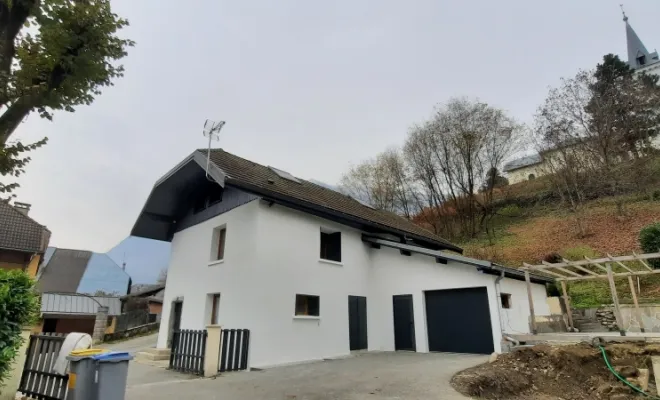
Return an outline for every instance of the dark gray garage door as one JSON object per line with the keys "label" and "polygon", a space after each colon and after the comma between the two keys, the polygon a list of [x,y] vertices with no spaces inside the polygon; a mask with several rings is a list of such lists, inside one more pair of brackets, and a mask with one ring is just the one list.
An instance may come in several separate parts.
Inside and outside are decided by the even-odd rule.
{"label": "dark gray garage door", "polygon": [[429,291],[425,293],[429,351],[464,353],[489,354],[494,351],[491,321],[486,287],[476,288]]}

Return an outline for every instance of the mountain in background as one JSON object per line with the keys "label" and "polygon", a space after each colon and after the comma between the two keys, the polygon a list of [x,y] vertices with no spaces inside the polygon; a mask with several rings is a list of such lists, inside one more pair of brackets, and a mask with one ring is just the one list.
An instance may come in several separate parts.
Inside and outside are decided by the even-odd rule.
{"label": "mountain in background", "polygon": [[313,179],[309,179],[308,181],[315,184],[326,188],[341,193],[341,191],[338,186],[334,186],[318,180]]}
{"label": "mountain in background", "polygon": [[162,270],[168,268],[170,255],[170,243],[167,242],[129,236],[106,253],[111,258],[120,266],[125,262],[126,264],[126,272],[131,276],[133,284],[155,284],[159,275]]}

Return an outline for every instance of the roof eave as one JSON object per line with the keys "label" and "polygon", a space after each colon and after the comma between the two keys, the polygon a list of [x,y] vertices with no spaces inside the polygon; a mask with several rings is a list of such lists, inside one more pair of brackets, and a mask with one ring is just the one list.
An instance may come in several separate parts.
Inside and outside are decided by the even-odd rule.
{"label": "roof eave", "polygon": [[[394,242],[389,240],[370,236],[368,235],[363,235],[362,240],[367,243],[404,250],[420,254],[445,260],[453,261],[467,265],[474,266],[480,272],[492,275],[503,275],[508,278],[518,280],[524,280],[524,273],[513,268],[504,267],[484,260],[475,259],[459,255],[444,253],[439,251],[422,248],[412,245]],[[531,275],[531,282],[537,284],[543,284],[555,282],[552,278],[548,278],[537,275]]]}
{"label": "roof eave", "polygon": [[224,187],[225,183],[226,174],[212,162],[208,164],[208,172],[207,169],[207,160],[205,155],[197,150],[196,150],[157,180],[149,194],[131,230],[131,235],[135,235],[134,233],[141,218],[145,213],[147,207],[152,199],[154,191],[160,185],[190,163],[194,162],[200,166],[205,171],[222,187]]}
{"label": "roof eave", "polygon": [[270,201],[295,209],[348,225],[355,223],[373,228],[380,231],[406,237],[431,246],[463,253],[463,249],[450,243],[446,243],[428,238],[424,237],[420,235],[404,231],[337,211],[312,203],[271,191],[237,180],[227,177],[227,184],[260,196],[266,201]]}

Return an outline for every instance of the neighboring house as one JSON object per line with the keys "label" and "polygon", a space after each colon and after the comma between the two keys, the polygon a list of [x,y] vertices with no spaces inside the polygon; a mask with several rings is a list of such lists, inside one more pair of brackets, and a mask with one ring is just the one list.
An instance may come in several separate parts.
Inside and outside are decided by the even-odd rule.
{"label": "neighboring house", "polygon": [[119,298],[114,297],[89,296],[78,294],[43,293],[41,301],[41,312],[42,318],[41,323],[34,331],[48,333],[52,332],[61,333],[79,332],[91,334],[92,336],[97,312],[99,306],[108,307],[108,322],[105,333],[108,334],[114,333],[114,328],[116,324],[116,317],[121,314],[121,303]]}
{"label": "neighboring house", "polygon": [[156,284],[154,285],[142,285],[141,290],[132,293],[121,298],[122,304],[122,310],[126,311],[126,303],[132,299],[140,299],[144,300],[146,304],[146,308],[150,314],[158,315],[159,317],[162,312],[162,306],[165,289],[165,284]]}
{"label": "neighboring house", "polygon": [[543,159],[541,155],[537,154],[522,157],[512,161],[504,165],[503,170],[506,174],[509,184],[514,184],[520,182],[537,178],[546,174],[546,170],[543,166]]}
{"label": "neighboring house", "polygon": [[[131,235],[172,242],[172,252],[165,292],[158,348],[168,347],[173,329],[204,329],[207,324],[218,324],[226,329],[250,329],[249,366],[259,367],[348,355],[353,350],[398,350],[485,353],[500,351],[503,332],[529,332],[529,310],[525,280],[520,271],[457,255],[460,248],[395,214],[374,209],[348,196],[296,177],[278,169],[257,164],[216,148],[211,152],[208,175],[206,151],[195,151],[156,182],[132,230]],[[547,278],[532,276],[532,291],[538,315],[550,314],[545,298]]]}
{"label": "neighboring house", "polygon": [[77,293],[92,295],[102,294],[115,296],[119,297],[128,294],[131,283],[131,277],[109,257],[105,254],[91,252],[89,251],[49,247],[45,254],[44,261],[39,271],[37,287],[42,292]]}
{"label": "neighboring house", "polygon": [[37,289],[42,293],[41,325],[43,331],[63,333],[76,332],[84,332],[92,334],[95,316],[99,305],[111,307],[105,334],[115,333],[116,318],[121,312],[121,302],[120,297],[127,294],[131,285],[131,279],[128,274],[105,254],[95,253],[88,251],[49,247],[45,253],[44,261],[40,267],[37,277]]}
{"label": "neighboring house", "polygon": [[49,242],[51,233],[48,229],[28,216],[30,204],[15,202],[13,206],[6,201],[0,199],[0,269],[19,269],[25,271],[32,277],[36,277],[37,271]]}

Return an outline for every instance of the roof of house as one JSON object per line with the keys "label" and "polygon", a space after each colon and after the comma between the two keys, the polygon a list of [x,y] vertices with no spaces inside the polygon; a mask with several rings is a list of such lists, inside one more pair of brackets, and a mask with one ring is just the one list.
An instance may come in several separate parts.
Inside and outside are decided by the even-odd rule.
{"label": "roof of house", "polygon": [[104,306],[109,308],[108,316],[116,316],[121,314],[121,300],[117,297],[86,296],[78,294],[68,293],[44,293],[42,296],[41,309],[41,314],[68,314],[91,315],[96,315],[99,305]]}
{"label": "roof of house", "polygon": [[[408,219],[387,211],[372,208],[351,197],[306,180],[298,178],[294,181],[283,177],[271,167],[261,165],[227,152],[222,149],[212,149],[210,160],[225,174],[225,182],[229,184],[265,197],[280,198],[321,208],[330,211],[338,213],[347,218],[360,220],[387,230],[394,230],[399,233],[417,236],[438,244],[446,248],[458,251],[463,250],[448,241],[417,225]],[[206,156],[207,150],[197,150]]]}
{"label": "roof of house", "polygon": [[542,157],[538,154],[535,154],[523,157],[522,157],[509,162],[504,165],[503,170],[505,172],[509,172],[518,169],[538,164],[542,162]]}
{"label": "roof of house", "polygon": [[37,287],[41,292],[78,293],[94,294],[101,292],[123,295],[127,292],[130,280],[128,274],[105,254],[82,250],[54,248],[49,248],[37,276]]}
{"label": "roof of house", "polygon": [[165,284],[155,284],[153,285],[147,285],[141,288],[140,290],[121,297],[122,300],[130,297],[150,297],[157,296],[160,292],[165,290]]}
{"label": "roof of house", "polygon": [[35,253],[40,253],[44,251],[50,237],[50,232],[47,228],[16,209],[6,201],[0,200],[0,248],[4,249]]}

